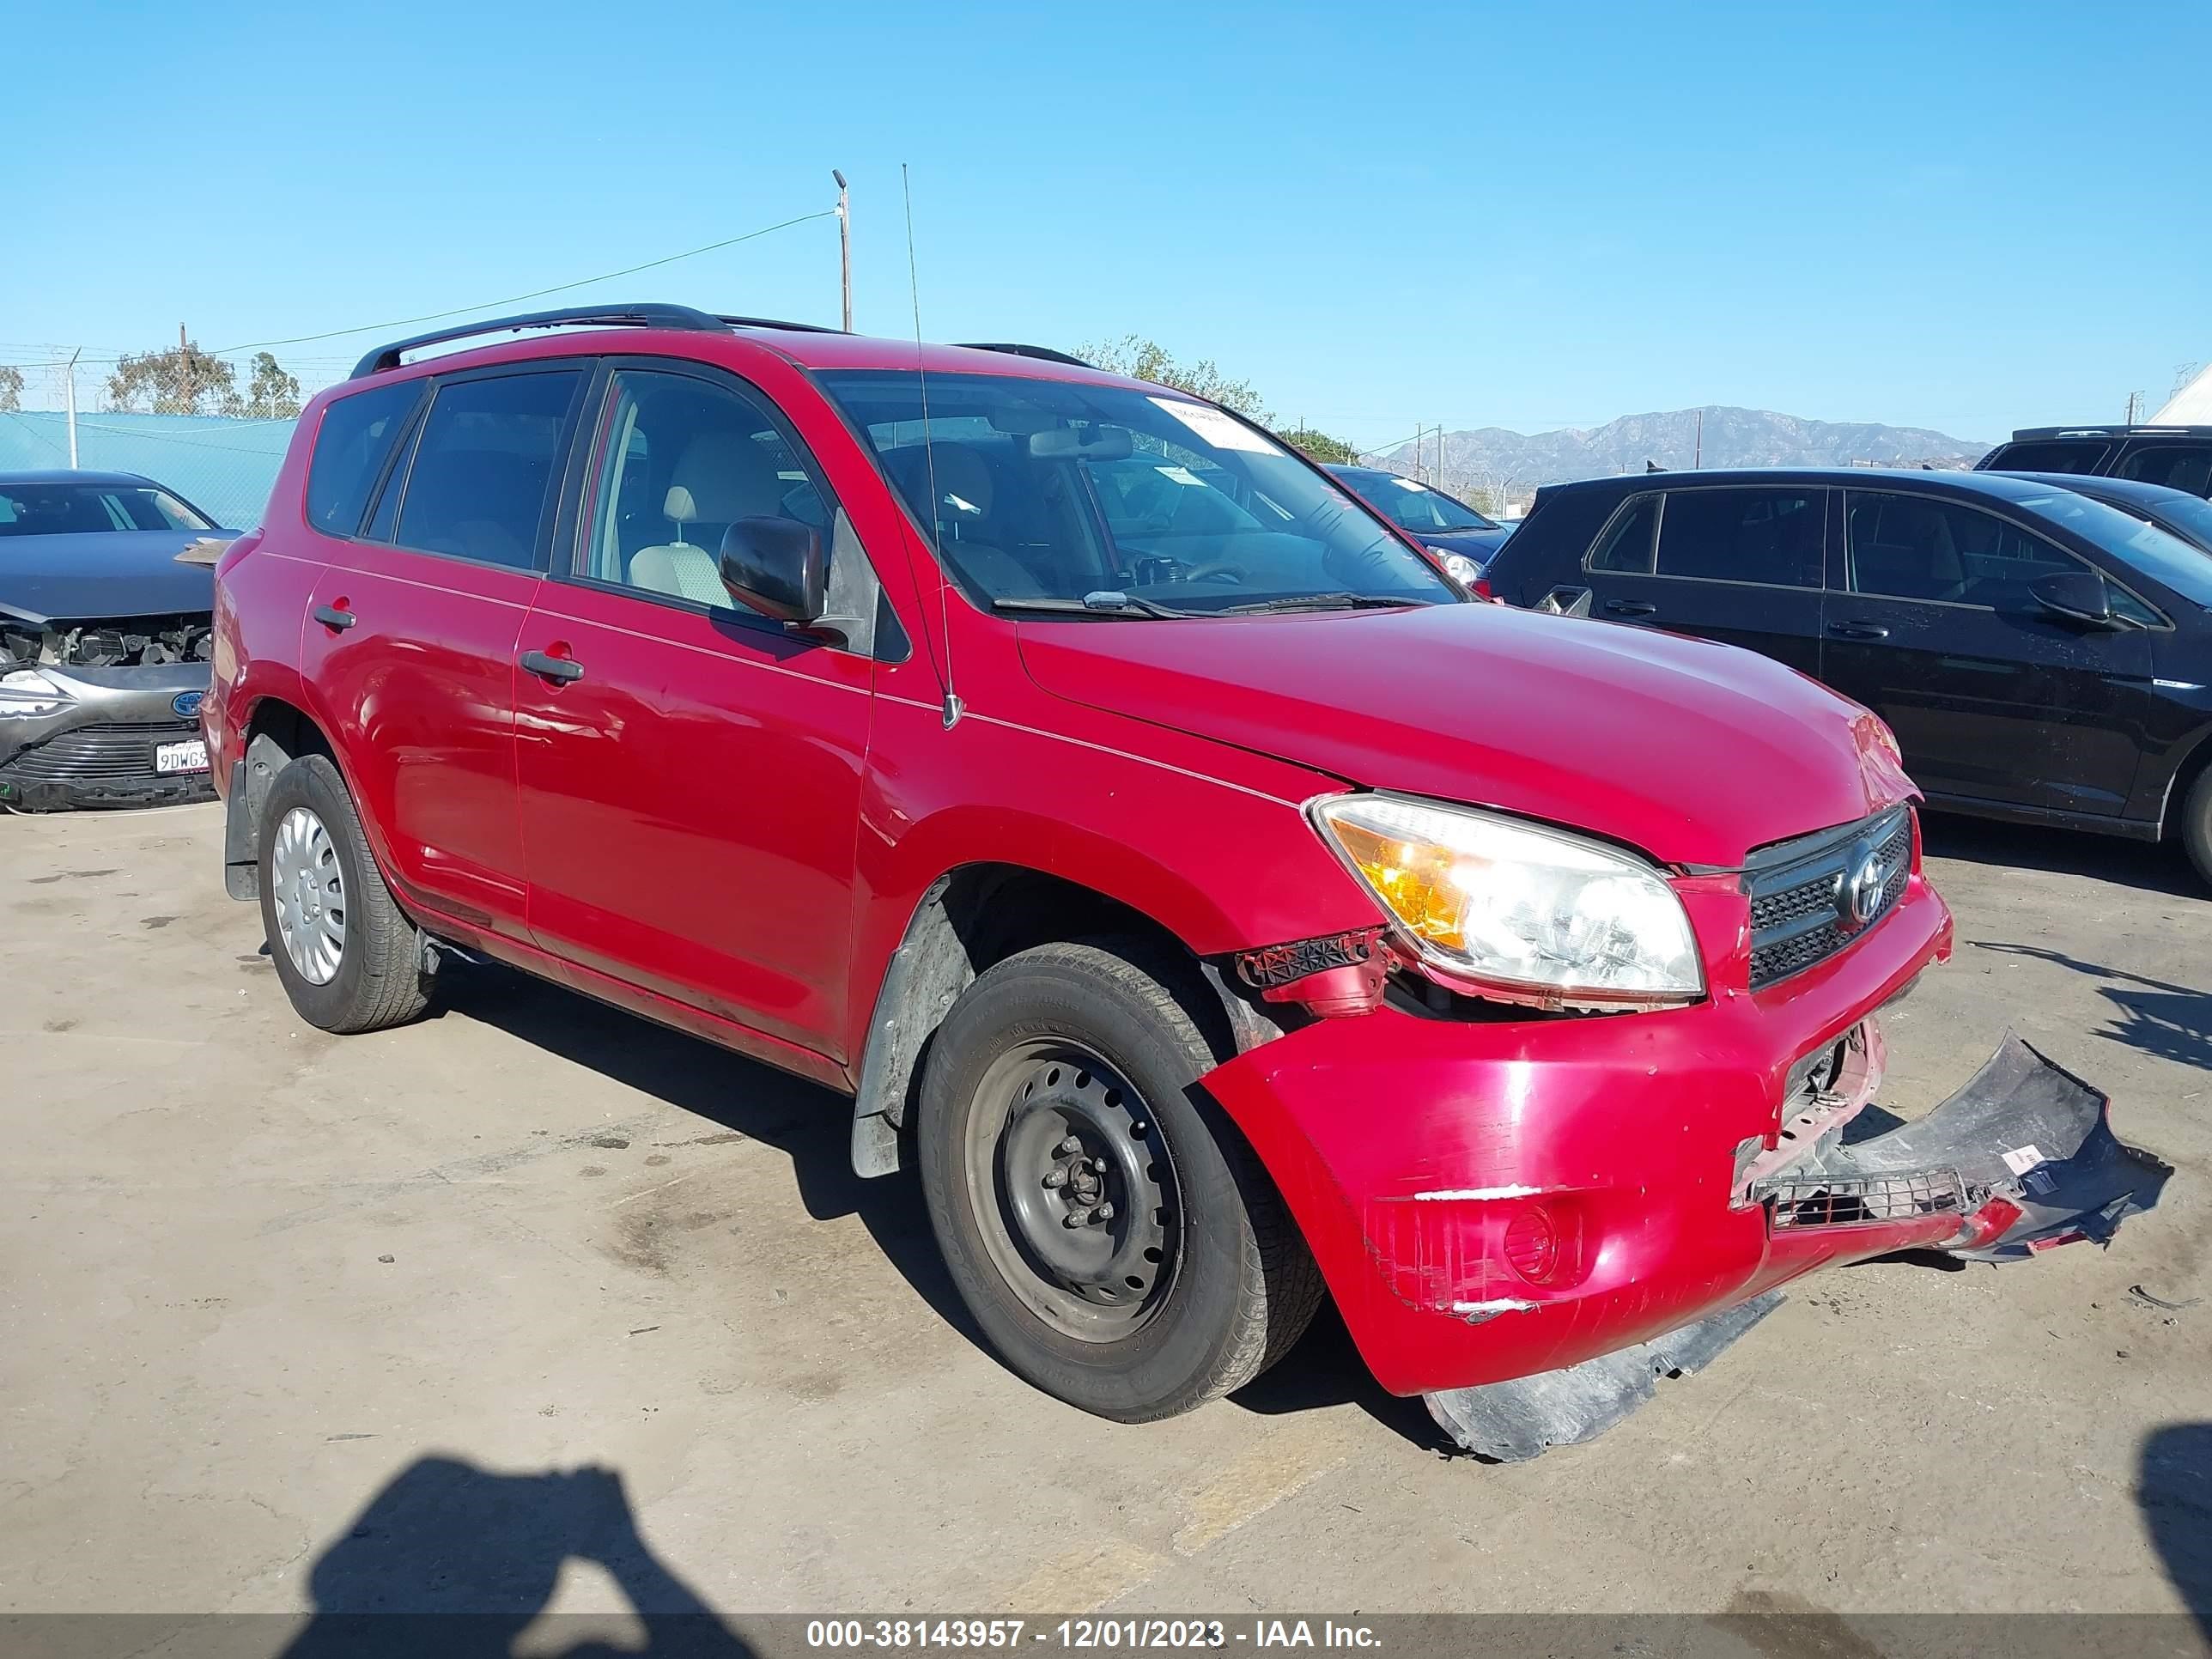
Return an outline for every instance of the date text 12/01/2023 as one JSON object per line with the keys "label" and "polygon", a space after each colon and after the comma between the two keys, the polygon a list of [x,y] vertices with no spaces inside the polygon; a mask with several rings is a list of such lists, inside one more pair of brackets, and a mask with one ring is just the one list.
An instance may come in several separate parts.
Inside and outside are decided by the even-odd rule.
{"label": "date text 12/01/2023", "polygon": [[805,1644],[813,1649],[890,1650],[1016,1648],[1026,1643],[1048,1643],[1065,1650],[1218,1649],[1237,1644],[1261,1648],[1376,1649],[1382,1644],[1370,1626],[1328,1620],[1285,1619],[1255,1620],[1237,1625],[1218,1619],[1082,1618],[1045,1622],[1000,1618],[969,1618],[809,1620]]}

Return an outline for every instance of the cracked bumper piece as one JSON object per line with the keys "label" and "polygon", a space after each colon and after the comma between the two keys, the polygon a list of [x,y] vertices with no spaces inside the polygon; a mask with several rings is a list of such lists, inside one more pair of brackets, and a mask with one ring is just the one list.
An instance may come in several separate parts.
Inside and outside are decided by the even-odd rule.
{"label": "cracked bumper piece", "polygon": [[1684,1376],[1701,1370],[1782,1303],[1784,1292],[1771,1291],[1657,1339],[1557,1370],[1472,1388],[1429,1393],[1424,1400],[1432,1417],[1463,1449],[1498,1462],[1526,1461],[1555,1446],[1582,1443],[1598,1437],[1653,1397],[1659,1377]]}

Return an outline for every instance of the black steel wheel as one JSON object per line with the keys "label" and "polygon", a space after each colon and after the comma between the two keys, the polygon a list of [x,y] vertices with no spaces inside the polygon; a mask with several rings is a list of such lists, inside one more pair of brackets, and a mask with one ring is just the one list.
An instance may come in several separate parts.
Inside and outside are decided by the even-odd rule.
{"label": "black steel wheel", "polygon": [[1060,1039],[1013,1044],[986,1072],[967,1123],[967,1177],[982,1237],[996,1267],[1040,1318],[1072,1338],[1102,1342],[1126,1335],[1158,1310],[1172,1273],[1179,1219],[1171,1159],[1142,1095],[1098,1054],[1078,1041]]}
{"label": "black steel wheel", "polygon": [[1103,940],[1041,945],[993,966],[957,1000],[931,1043],[917,1131],[923,1185],[934,1230],[963,1300],[1000,1358],[1031,1382],[1090,1412],[1129,1422],[1176,1414],[1242,1385],[1288,1349],[1319,1304],[1320,1276],[1266,1174],[1235,1129],[1194,1085],[1220,1058],[1201,1034],[1204,988],[1188,966],[1139,940]]}

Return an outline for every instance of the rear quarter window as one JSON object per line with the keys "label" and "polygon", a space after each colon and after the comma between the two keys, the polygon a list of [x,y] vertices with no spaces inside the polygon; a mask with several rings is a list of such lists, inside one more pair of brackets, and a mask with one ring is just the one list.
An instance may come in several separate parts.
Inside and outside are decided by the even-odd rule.
{"label": "rear quarter window", "polygon": [[422,394],[421,382],[407,381],[375,388],[334,400],[325,410],[317,433],[307,487],[306,512],[311,526],[328,535],[354,535],[393,445]]}

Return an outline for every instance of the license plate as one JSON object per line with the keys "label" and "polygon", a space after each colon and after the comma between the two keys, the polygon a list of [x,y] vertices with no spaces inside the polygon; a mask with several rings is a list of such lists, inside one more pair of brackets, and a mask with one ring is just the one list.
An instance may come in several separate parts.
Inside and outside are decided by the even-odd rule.
{"label": "license plate", "polygon": [[155,753],[156,775],[167,775],[207,771],[210,765],[205,742],[202,739],[191,739],[156,744]]}

